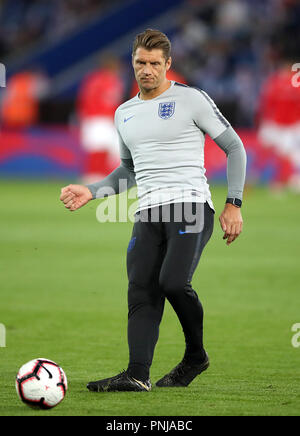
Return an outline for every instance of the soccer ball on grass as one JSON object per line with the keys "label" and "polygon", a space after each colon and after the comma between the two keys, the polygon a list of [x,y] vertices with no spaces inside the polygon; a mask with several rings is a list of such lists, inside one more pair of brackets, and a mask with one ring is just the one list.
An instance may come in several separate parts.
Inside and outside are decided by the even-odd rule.
{"label": "soccer ball on grass", "polygon": [[35,408],[48,409],[55,407],[64,399],[67,389],[67,378],[62,368],[54,362],[48,359],[38,358],[27,363],[21,367],[16,377],[16,388],[19,398],[27,405]]}

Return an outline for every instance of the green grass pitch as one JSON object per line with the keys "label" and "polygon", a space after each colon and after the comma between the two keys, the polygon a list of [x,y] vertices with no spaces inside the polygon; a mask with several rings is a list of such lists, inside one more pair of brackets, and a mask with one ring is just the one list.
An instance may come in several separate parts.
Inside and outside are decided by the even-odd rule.
{"label": "green grass pitch", "polygon": [[[227,193],[224,187],[211,187],[217,212],[213,237],[206,249],[194,277],[193,284],[205,308],[205,345],[212,362],[209,370],[196,379],[188,388],[154,389],[149,393],[91,393],[85,388],[88,381],[113,375],[126,368],[128,356],[126,332],[127,302],[126,251],[132,228],[132,223],[99,223],[96,218],[97,201],[74,213],[67,211],[59,201],[60,187],[65,183],[5,182],[1,181],[0,243],[0,322],[6,326],[6,347],[0,348],[0,415],[93,415],[118,416],[288,415],[300,415],[300,348],[292,347],[292,325],[300,323],[299,260],[300,234],[300,198],[290,193],[275,197],[265,189],[252,188],[246,190],[243,212],[244,232],[236,242],[229,247],[224,244],[218,220]],[[69,382],[69,389],[65,399],[58,407],[48,411],[34,411],[20,402],[15,392],[14,379],[20,366],[37,356],[54,360],[64,368]],[[153,383],[178,363],[183,354],[183,335],[171,307],[167,303],[152,367],[151,378]]]}

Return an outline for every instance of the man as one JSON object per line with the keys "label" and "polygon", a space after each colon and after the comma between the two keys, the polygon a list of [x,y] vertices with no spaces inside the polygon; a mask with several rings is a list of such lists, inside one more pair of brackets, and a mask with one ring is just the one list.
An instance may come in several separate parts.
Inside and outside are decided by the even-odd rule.
{"label": "man", "polygon": [[77,113],[80,123],[80,138],[83,151],[84,149],[83,178],[85,184],[94,182],[104,178],[106,176],[119,165],[118,146],[118,136],[114,124],[114,114],[117,108],[123,102],[124,84],[120,74],[121,66],[119,59],[108,53],[101,58],[99,68],[87,75],[84,79],[81,85],[77,101]]}
{"label": "man", "polygon": [[259,107],[257,118],[259,123],[258,132],[258,137],[265,150],[261,150],[262,157],[266,154],[270,161],[270,154],[278,162],[279,172],[278,170],[273,181],[273,187],[281,189],[288,186],[296,192],[300,192],[300,91],[300,87],[295,86],[295,71],[293,71],[293,65],[295,62],[286,55],[278,69],[271,74],[264,82],[259,100]]}
{"label": "man", "polygon": [[184,332],[186,348],[183,360],[169,373],[155,384],[160,387],[187,386],[199,374],[208,368],[209,360],[203,345],[203,309],[196,293],[191,286],[192,277],[204,248],[212,233],[214,212],[204,167],[204,137],[207,132],[228,155],[228,176],[229,192],[225,207],[220,217],[220,222],[228,245],[232,243],[242,231],[242,219],[240,209],[245,178],[246,157],[243,146],[239,138],[212,101],[204,92],[167,80],[166,74],[171,65],[170,42],[164,33],[149,29],[136,37],[133,47],[132,60],[135,76],[140,88],[139,95],[119,106],[115,115],[115,123],[119,134],[121,165],[105,179],[90,186],[70,185],[62,189],[61,199],[67,208],[74,211],[92,199],[104,197],[108,187],[118,194],[120,190],[119,180],[125,179],[129,188],[137,183],[139,203],[132,235],[127,254],[128,288],[128,328],[129,362],[127,370],[114,377],[89,383],[87,387],[92,391],[151,391],[150,370],[166,297],[175,310]]}

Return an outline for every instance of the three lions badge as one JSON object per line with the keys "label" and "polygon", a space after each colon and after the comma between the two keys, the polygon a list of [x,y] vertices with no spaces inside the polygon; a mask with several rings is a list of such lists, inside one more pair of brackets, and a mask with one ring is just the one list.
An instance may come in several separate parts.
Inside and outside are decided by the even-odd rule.
{"label": "three lions badge", "polygon": [[175,111],[175,102],[166,102],[164,103],[160,103],[159,106],[158,113],[159,117],[166,120],[172,117]]}

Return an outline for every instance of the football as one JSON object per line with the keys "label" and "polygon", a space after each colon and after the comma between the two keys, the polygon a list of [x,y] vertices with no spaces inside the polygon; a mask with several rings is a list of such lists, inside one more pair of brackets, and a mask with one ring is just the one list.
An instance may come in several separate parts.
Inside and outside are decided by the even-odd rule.
{"label": "football", "polygon": [[16,377],[16,388],[19,398],[30,407],[44,409],[50,409],[56,406],[64,399],[67,389],[67,378],[62,368],[58,364],[48,359],[38,358],[30,361],[21,367]]}

